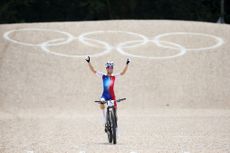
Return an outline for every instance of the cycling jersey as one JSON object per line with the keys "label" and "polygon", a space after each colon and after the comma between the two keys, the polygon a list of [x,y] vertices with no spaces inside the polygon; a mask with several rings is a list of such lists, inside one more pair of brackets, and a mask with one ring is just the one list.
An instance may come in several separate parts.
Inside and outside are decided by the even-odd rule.
{"label": "cycling jersey", "polygon": [[[101,72],[96,72],[97,76],[101,77],[103,82],[103,92],[101,98],[103,100],[116,100],[115,94],[114,91],[114,85],[115,81],[120,75],[121,74],[117,74],[109,76],[108,75]],[[116,101],[115,103],[115,109],[117,106]]]}

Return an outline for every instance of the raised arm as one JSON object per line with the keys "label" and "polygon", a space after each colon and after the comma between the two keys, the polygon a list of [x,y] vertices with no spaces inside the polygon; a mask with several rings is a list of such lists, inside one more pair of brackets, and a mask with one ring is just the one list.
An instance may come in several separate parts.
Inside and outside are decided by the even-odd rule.
{"label": "raised arm", "polygon": [[126,65],[123,70],[120,74],[123,75],[127,72],[128,66],[130,62],[130,59],[127,59],[126,64]]}
{"label": "raised arm", "polygon": [[96,71],[90,62],[90,57],[88,56],[85,60],[87,61],[90,69],[93,73],[96,73]]}

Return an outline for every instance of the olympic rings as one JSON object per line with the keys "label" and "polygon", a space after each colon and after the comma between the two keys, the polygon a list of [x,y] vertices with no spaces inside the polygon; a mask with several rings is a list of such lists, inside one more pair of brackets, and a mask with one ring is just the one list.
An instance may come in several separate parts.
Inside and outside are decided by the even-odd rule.
{"label": "olympic rings", "polygon": [[[29,28],[27,29],[22,29],[12,30],[7,32],[3,35],[5,39],[14,43],[21,45],[28,46],[39,47],[47,53],[55,55],[64,57],[79,58],[90,56],[97,57],[102,56],[109,53],[113,50],[118,51],[120,54],[133,57],[149,59],[169,59],[178,57],[184,55],[188,51],[204,51],[217,48],[221,46],[225,41],[221,38],[213,35],[200,33],[182,32],[178,32],[166,33],[160,34],[151,39],[141,34],[136,33],[132,32],[122,31],[116,31],[112,30],[106,31],[94,31],[82,34],[78,36],[73,36],[72,34],[62,31],[49,29]],[[23,42],[18,41],[11,38],[10,35],[15,32],[19,32],[22,31],[34,31],[51,32],[55,32],[64,35],[66,37],[53,39],[41,43],[35,44]],[[179,35],[183,35],[187,36],[189,35],[193,36],[206,37],[214,39],[216,43],[211,46],[199,48],[186,48],[180,44],[173,42],[162,40],[164,37],[171,36],[176,36]],[[50,50],[48,47],[64,45],[77,40],[85,45],[96,48],[101,48],[102,52],[94,54],[86,55],[71,55],[62,53],[58,53]],[[146,45],[148,43],[154,43],[157,47],[170,49],[179,51],[176,55],[164,56],[159,57],[153,56],[136,55],[129,53],[124,49],[130,48],[134,48]],[[124,34],[131,36],[136,38],[135,39],[123,42],[113,46],[107,42],[89,37],[90,35],[111,34],[115,34],[119,33]]]}

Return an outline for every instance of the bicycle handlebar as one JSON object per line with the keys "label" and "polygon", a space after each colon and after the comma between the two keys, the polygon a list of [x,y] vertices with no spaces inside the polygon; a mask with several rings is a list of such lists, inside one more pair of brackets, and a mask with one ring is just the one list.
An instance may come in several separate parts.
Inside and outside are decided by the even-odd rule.
{"label": "bicycle handlebar", "polygon": [[[123,98],[115,100],[116,102],[120,102],[126,100],[126,98]],[[111,100],[106,100],[108,101],[94,101],[97,103],[105,103]]]}

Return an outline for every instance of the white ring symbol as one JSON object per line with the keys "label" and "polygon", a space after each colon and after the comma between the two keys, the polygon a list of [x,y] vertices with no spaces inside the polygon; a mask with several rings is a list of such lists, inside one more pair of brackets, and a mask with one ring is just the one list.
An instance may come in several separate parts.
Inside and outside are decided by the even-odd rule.
{"label": "white ring symbol", "polygon": [[164,46],[160,46],[160,43],[162,43],[174,46],[176,46],[172,48],[178,50],[178,48],[180,52],[178,54],[169,56],[157,56],[159,57],[151,56],[149,57],[140,55],[136,55],[128,53],[126,51],[125,52],[123,48],[132,48],[129,46],[127,47],[126,45],[130,43],[138,42],[142,42],[140,41],[129,41],[119,44],[119,47],[118,45],[117,49],[120,53],[124,55],[129,56],[140,58],[153,59],[166,59],[173,58],[184,55],[186,53],[186,49],[182,46],[178,44],[166,41],[159,41],[161,42],[154,40],[147,40],[142,43],[138,45],[144,45],[149,42],[155,43],[156,45],[161,47],[163,48],[167,48]]}
{"label": "white ring symbol", "polygon": [[[213,35],[201,33],[197,33],[185,32],[171,32],[173,33],[169,33],[161,34],[155,37],[155,40],[159,42],[159,46],[161,47],[165,47],[168,48],[173,49],[173,48],[174,47],[171,47],[163,45],[160,43],[162,38],[169,36],[181,35],[185,35],[200,36],[204,37],[213,38],[216,42],[217,43],[211,46],[199,48],[186,48],[187,51],[201,51],[213,49],[219,47],[224,43],[223,39]],[[178,48],[174,48],[175,49],[176,49]]]}
{"label": "white ring symbol", "polygon": [[[42,46],[43,43],[36,44],[21,42],[13,39],[9,37],[10,34],[15,32],[24,31],[39,31],[50,32],[54,32],[66,35],[67,37],[67,39],[65,41],[53,44],[46,44],[49,46],[57,46],[69,43],[70,42],[73,40],[74,36],[73,36],[69,33],[57,30],[45,29],[33,28],[30,28],[26,29],[22,29],[12,30],[5,33],[4,36],[5,39],[10,41],[14,43],[26,46],[38,46],[38,47]],[[60,38],[59,39],[60,41]]]}

